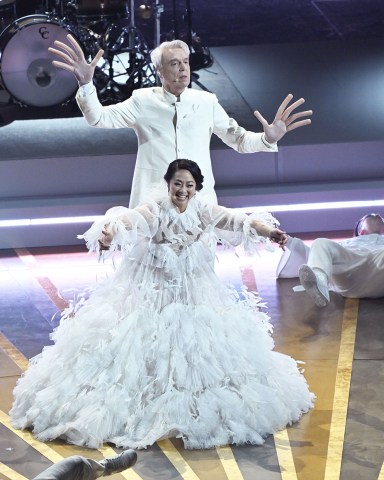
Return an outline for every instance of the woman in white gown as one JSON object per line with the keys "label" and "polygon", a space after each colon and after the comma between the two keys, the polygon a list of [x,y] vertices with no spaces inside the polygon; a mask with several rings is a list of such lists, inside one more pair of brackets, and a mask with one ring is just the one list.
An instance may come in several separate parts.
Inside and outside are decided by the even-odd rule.
{"label": "woman in white gown", "polygon": [[261,444],[266,436],[296,421],[313,406],[314,398],[294,359],[273,350],[272,328],[257,295],[246,291],[239,293],[221,283],[214,271],[214,245],[219,240],[225,244],[242,245],[249,251],[258,243],[271,240],[283,244],[288,236],[276,226],[276,221],[269,213],[259,216],[234,213],[217,205],[203,205],[194,194],[202,188],[203,177],[197,164],[188,160],[177,160],[171,163],[165,176],[169,194],[133,209],[113,207],[83,235],[89,249],[97,251],[108,249],[108,254],[122,249],[123,258],[114,276],[100,285],[80,308],[65,312],[59,326],[51,335],[55,344],[44,348],[41,354],[31,360],[29,369],[19,380],[14,391],[14,401],[10,414],[13,427],[20,429],[31,428],[35,437],[42,441],[60,438],[70,443],[96,448],[108,441],[121,447],[144,448],[165,437],[181,437],[186,448],[207,448],[228,444]]}

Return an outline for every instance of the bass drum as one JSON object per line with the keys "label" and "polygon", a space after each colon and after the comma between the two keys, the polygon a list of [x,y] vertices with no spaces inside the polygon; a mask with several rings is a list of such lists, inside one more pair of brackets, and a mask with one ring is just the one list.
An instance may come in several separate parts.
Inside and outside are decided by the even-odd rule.
{"label": "bass drum", "polygon": [[127,1],[121,0],[76,0],[75,4],[76,6],[76,14],[77,20],[81,23],[83,23],[107,20],[128,18],[129,13]]}
{"label": "bass drum", "polygon": [[60,20],[44,15],[32,15],[18,19],[8,26],[0,35],[0,63],[1,83],[13,98],[25,105],[32,106],[47,107],[62,104],[73,97],[78,87],[78,84],[73,74],[53,66],[52,62],[56,57],[48,52],[48,47],[52,46],[55,40],[67,43],[66,34],[70,33],[76,37]]}

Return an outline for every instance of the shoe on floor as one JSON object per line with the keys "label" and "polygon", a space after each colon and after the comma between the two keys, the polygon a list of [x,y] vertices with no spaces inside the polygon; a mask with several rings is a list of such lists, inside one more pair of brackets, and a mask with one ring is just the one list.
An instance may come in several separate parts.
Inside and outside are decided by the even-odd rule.
{"label": "shoe on floor", "polygon": [[99,463],[104,466],[105,470],[102,476],[108,476],[117,473],[121,472],[131,467],[136,463],[137,459],[137,453],[133,450],[129,449],[122,452],[114,457],[108,458],[101,461]]}
{"label": "shoe on floor", "polygon": [[305,264],[300,267],[299,272],[299,276],[301,284],[312,299],[315,304],[319,307],[324,307],[328,305],[330,300],[329,291],[325,273],[322,276],[320,273],[316,273],[312,268]]}

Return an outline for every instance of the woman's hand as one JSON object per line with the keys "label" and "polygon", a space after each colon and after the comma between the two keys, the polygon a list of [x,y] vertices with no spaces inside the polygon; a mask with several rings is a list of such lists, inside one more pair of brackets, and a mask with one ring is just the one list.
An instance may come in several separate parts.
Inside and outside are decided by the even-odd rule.
{"label": "woman's hand", "polygon": [[285,250],[284,246],[287,242],[288,238],[288,235],[283,231],[277,228],[272,228],[269,234],[269,239],[273,242],[279,244],[279,247]]}
{"label": "woman's hand", "polygon": [[288,236],[284,230],[283,232],[280,228],[273,227],[259,220],[253,220],[251,223],[251,227],[255,229],[258,235],[260,235],[269,238],[272,242],[277,243],[282,247],[287,243]]}
{"label": "woman's hand", "polygon": [[98,242],[100,251],[102,251],[109,250],[113,237],[113,236],[112,232],[108,231],[108,226],[105,226],[100,237],[99,238]]}

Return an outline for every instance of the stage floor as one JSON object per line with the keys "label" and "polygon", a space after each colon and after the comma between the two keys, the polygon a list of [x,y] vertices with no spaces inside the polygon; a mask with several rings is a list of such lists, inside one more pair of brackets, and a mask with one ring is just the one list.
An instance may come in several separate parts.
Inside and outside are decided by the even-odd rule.
{"label": "stage floor", "polygon": [[[274,327],[274,338],[277,350],[304,362],[305,375],[311,389],[317,396],[315,407],[297,423],[267,439],[263,446],[229,446],[203,451],[184,450],[180,441],[172,439],[160,441],[152,447],[138,452],[138,461],[134,468],[112,477],[139,480],[165,479],[170,480],[332,480],[371,480],[384,479],[383,450],[384,413],[383,404],[384,380],[384,299],[345,299],[331,292],[331,304],[322,310],[314,306],[304,292],[293,292],[292,288],[298,284],[298,279],[275,279],[275,270],[282,251],[266,252],[260,257],[237,256],[219,247],[216,268],[222,281],[258,291],[265,302]],[[76,453],[97,459],[114,455],[113,446],[107,445],[98,450],[83,449],[57,441],[45,443],[37,442],[29,432],[20,432],[10,427],[8,415],[12,400],[12,391],[18,377],[27,367],[28,359],[40,352],[44,345],[50,344],[49,334],[58,324],[61,310],[96,282],[112,272],[111,263],[98,264],[94,255],[88,254],[83,247],[0,250],[0,440],[0,479],[31,479],[54,462]]]}

